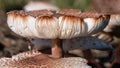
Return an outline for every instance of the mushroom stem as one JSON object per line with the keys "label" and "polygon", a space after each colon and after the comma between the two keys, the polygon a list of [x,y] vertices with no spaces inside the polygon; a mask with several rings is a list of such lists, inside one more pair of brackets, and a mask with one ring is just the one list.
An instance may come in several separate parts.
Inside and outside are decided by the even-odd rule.
{"label": "mushroom stem", "polygon": [[62,40],[60,39],[52,39],[52,57],[55,58],[59,58],[63,57],[63,51],[62,44]]}

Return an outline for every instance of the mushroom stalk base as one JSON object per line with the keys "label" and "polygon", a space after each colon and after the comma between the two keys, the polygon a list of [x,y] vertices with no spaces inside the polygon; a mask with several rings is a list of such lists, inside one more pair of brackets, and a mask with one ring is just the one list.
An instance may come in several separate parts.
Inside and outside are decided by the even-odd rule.
{"label": "mushroom stalk base", "polygon": [[63,51],[62,44],[62,40],[60,39],[52,39],[52,57],[55,58],[59,58],[63,57]]}

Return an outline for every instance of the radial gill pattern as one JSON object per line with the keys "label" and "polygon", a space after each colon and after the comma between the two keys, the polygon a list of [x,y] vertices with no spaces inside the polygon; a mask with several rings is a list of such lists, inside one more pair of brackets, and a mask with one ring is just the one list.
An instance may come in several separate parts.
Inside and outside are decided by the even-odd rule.
{"label": "radial gill pattern", "polygon": [[22,11],[11,11],[6,14],[8,15],[7,20],[8,26],[9,26],[11,30],[20,35],[24,37],[34,38],[38,37],[36,38],[53,39],[58,38],[63,39],[67,39],[75,37],[87,36],[98,32],[103,30],[108,23],[109,21],[109,15],[101,14],[103,13],[93,12],[81,12],[80,10],[74,9],[65,9],[58,11],[55,13],[52,12],[47,10],[31,11],[27,12],[20,10]]}

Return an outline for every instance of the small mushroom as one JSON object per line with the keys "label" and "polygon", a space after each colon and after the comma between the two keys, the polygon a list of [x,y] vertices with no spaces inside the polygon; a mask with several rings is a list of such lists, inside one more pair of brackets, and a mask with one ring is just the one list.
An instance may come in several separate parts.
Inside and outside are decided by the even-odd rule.
{"label": "small mushroom", "polygon": [[51,58],[47,55],[45,55],[36,50],[31,50],[33,51],[29,51],[27,52],[21,53],[17,55],[12,56],[12,58],[8,58],[4,57],[0,59],[0,68],[91,68],[91,67],[87,65],[87,61],[85,59],[77,57],[71,57],[67,58],[55,59]]}
{"label": "small mushroom", "polygon": [[77,37],[87,36],[98,32],[103,30],[108,23],[109,21],[109,15],[105,15],[97,12],[91,12],[93,11],[87,12],[81,12],[80,10],[74,9],[64,9],[57,12],[58,13],[54,13],[52,12],[47,10],[31,11],[27,12],[23,11],[12,11],[7,13],[8,16],[7,21],[8,25],[12,31],[16,32],[15,33],[24,37],[31,38],[39,38],[48,39],[52,39],[52,56],[56,58],[59,58],[63,56],[63,50],[62,45],[63,39],[69,39]]}

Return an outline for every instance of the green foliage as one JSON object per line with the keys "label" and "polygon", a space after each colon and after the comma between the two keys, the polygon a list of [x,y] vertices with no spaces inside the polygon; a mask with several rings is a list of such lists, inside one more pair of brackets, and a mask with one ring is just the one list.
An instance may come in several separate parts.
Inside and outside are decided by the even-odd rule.
{"label": "green foliage", "polygon": [[8,11],[17,9],[19,9],[17,10],[22,9],[22,7],[26,4],[26,0],[0,0],[0,10]]}
{"label": "green foliage", "polygon": [[90,1],[91,0],[51,0],[51,2],[52,2],[58,6],[58,7],[63,8],[71,8],[76,9],[87,10],[92,9],[92,7]]}

